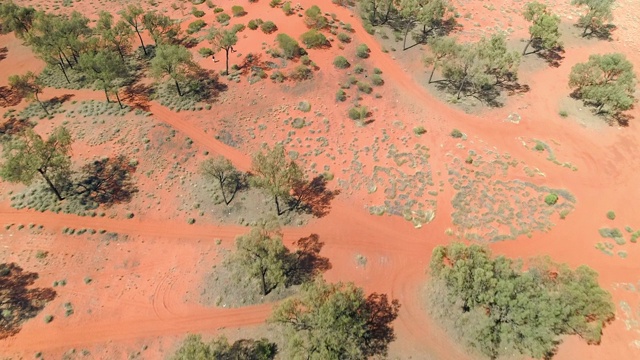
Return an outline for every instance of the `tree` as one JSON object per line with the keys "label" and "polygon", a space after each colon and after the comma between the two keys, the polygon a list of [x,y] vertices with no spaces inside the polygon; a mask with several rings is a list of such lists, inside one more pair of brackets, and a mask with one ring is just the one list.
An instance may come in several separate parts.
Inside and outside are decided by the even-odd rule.
{"label": "tree", "polygon": [[417,22],[423,26],[422,33],[423,39],[427,39],[430,34],[445,27],[447,23],[454,19],[453,13],[454,9],[450,3],[446,0],[429,0],[423,4],[417,14]]}
{"label": "tree", "polygon": [[429,79],[429,83],[432,83],[433,76],[436,69],[446,58],[451,56],[457,52],[458,48],[457,39],[450,37],[436,37],[429,40],[428,45],[429,43],[430,54],[424,58],[425,65],[432,66],[432,70]]}
{"label": "tree", "polygon": [[141,26],[142,28],[144,10],[138,5],[134,5],[130,4],[126,8],[117,13],[119,13],[124,21],[125,21],[134,29],[138,36],[141,43],[142,48],[145,55],[148,55],[147,51],[140,33]]}
{"label": "tree", "polygon": [[399,11],[403,25],[404,31],[403,50],[407,50],[406,42],[408,35],[413,29],[416,25],[421,8],[420,4],[418,0],[400,0],[399,3],[400,10]]}
{"label": "tree", "polygon": [[276,345],[263,338],[259,340],[249,339],[241,339],[236,341],[232,344],[223,336],[217,338],[208,343],[203,342],[201,336],[190,334],[185,339],[180,347],[170,359],[173,360],[270,360],[274,358],[277,351]]}
{"label": "tree", "polygon": [[[201,171],[208,180],[217,181],[226,206],[232,201],[240,186],[240,174],[230,161],[222,156],[219,156],[212,159],[205,160],[201,165]],[[227,197],[227,192],[231,193],[228,199]]]}
{"label": "tree", "polygon": [[187,69],[193,65],[192,59],[192,55],[184,46],[178,45],[169,45],[161,44],[156,49],[156,55],[151,61],[151,75],[157,79],[160,79],[167,75],[173,79],[179,96],[183,96],[179,83],[180,82],[186,79],[188,73]]}
{"label": "tree", "polygon": [[19,97],[25,97],[28,99],[35,99],[40,105],[47,115],[50,115],[44,104],[39,100],[38,94],[42,92],[42,85],[38,78],[33,72],[30,71],[23,75],[13,75],[8,78],[9,86],[21,96]]}
{"label": "tree", "polygon": [[1,25],[0,32],[8,32],[13,31],[18,38],[25,39],[29,36],[36,16],[36,10],[32,7],[21,7],[13,3],[13,0],[0,5],[0,19]]}
{"label": "tree", "polygon": [[596,54],[590,56],[588,62],[576,64],[571,71],[569,79],[569,86],[575,90],[575,94],[586,102],[593,104],[597,107],[597,112],[601,113],[606,105],[612,113],[617,114],[622,111],[630,109],[633,105],[635,99],[634,96],[636,84],[636,76],[633,69],[633,64],[627,60],[623,54],[616,53],[602,55]]}
{"label": "tree", "polygon": [[130,25],[123,20],[118,21],[115,25],[112,26],[112,21],[113,17],[109,12],[101,11],[96,26],[96,30],[100,35],[105,46],[111,46],[117,51],[123,63],[125,63],[125,54],[129,52],[131,48],[131,38],[133,31]]}
{"label": "tree", "polygon": [[273,196],[276,206],[277,214],[282,215],[285,211],[281,210],[280,199],[288,199],[291,197],[290,193],[294,185],[299,181],[304,178],[303,172],[293,160],[287,161],[284,151],[284,147],[279,143],[271,149],[266,148],[265,153],[261,152],[254,154],[252,162],[252,170],[255,175],[252,179],[252,181],[256,187],[263,188]]}
{"label": "tree", "polygon": [[319,276],[315,281],[302,285],[301,293],[297,297],[287,299],[275,308],[270,321],[284,326],[289,341],[286,345],[293,359],[328,360],[349,359],[366,359],[372,356],[385,356],[388,343],[394,339],[394,332],[390,325],[397,316],[399,305],[397,300],[389,301],[385,295],[373,294],[366,298],[363,291],[352,283],[328,284]]}
{"label": "tree", "polygon": [[207,37],[213,48],[213,51],[216,52],[222,49],[225,50],[226,60],[226,73],[230,72],[229,71],[229,53],[232,47],[236,45],[238,38],[236,32],[229,30],[223,30],[212,27]]}
{"label": "tree", "polygon": [[118,90],[122,83],[128,76],[127,68],[114,52],[109,50],[103,50],[96,52],[89,52],[84,54],[80,57],[79,64],[81,69],[87,76],[91,80],[95,82],[97,87],[101,88],[104,92],[108,103],[110,102],[109,95],[109,90],[115,94],[120,108],[124,108],[119,97]]}
{"label": "tree", "polygon": [[267,224],[252,228],[251,233],[236,238],[236,251],[232,256],[229,261],[240,274],[241,279],[249,277],[258,280],[260,284],[260,291],[264,297],[279,286],[287,284],[287,278],[289,270],[293,265],[295,259],[291,252],[282,244],[282,234],[270,224]]}
{"label": "tree", "polygon": [[60,30],[61,24],[61,18],[55,15],[44,13],[45,12],[37,13],[33,28],[34,35],[28,40],[33,46],[37,56],[44,60],[46,63],[59,66],[68,83],[70,83],[66,70],[65,61],[70,68],[74,67],[66,54],[66,47],[64,43],[64,38]]}
{"label": "tree", "polygon": [[550,13],[546,5],[535,1],[527,4],[523,15],[526,20],[532,23],[529,28],[530,38],[522,53],[523,56],[528,54],[527,49],[531,44],[536,50],[530,53],[538,52],[544,50],[551,50],[557,47],[561,46],[560,41],[560,33],[558,27],[561,21],[559,16]]}
{"label": "tree", "polygon": [[588,12],[579,18],[577,25],[584,28],[582,36],[587,36],[604,30],[606,34],[606,22],[613,20],[612,7],[615,0],[572,0],[571,4],[577,6],[587,6]]}
{"label": "tree", "polygon": [[154,40],[156,46],[165,43],[169,43],[179,35],[180,29],[179,24],[168,16],[159,13],[155,11],[152,11],[145,13],[142,19],[144,26]]}
{"label": "tree", "polygon": [[430,290],[433,310],[438,317],[449,322],[464,342],[492,359],[514,351],[533,358],[548,358],[553,354],[562,335],[577,334],[590,343],[600,342],[602,326],[614,318],[614,310],[611,295],[598,286],[597,273],[583,265],[573,271],[565,265],[553,263],[549,258],[534,259],[528,263],[526,272],[522,268],[522,262],[515,262],[504,257],[492,258],[490,250],[481,246],[456,243],[447,246],[440,246],[433,250],[430,266],[433,279]]}
{"label": "tree", "polygon": [[40,174],[60,201],[64,199],[62,195],[63,185],[68,181],[71,163],[70,156],[72,139],[68,130],[64,127],[59,127],[54,130],[46,141],[31,129],[26,129],[20,136],[13,139],[4,145],[3,154],[4,162],[0,166],[0,176],[6,181],[28,185],[32,183],[36,174]]}

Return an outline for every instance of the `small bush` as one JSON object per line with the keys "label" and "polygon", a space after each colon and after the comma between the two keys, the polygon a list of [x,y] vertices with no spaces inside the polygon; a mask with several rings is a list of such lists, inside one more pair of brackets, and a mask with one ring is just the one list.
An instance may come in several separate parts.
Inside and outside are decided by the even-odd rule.
{"label": "small bush", "polygon": [[454,138],[462,138],[464,135],[461,131],[457,129],[453,129],[450,135]]}
{"label": "small bush", "polygon": [[306,25],[310,28],[321,29],[327,26],[328,22],[327,18],[323,16],[321,10],[317,5],[313,5],[305,11],[305,18],[304,20]]}
{"label": "small bush", "polygon": [[602,228],[598,230],[601,237],[606,238],[610,238],[614,239],[623,237],[623,233],[617,228]]}
{"label": "small bush", "polygon": [[53,315],[46,315],[44,318],[45,323],[50,323],[54,319]]}
{"label": "small bush", "polygon": [[560,112],[559,110],[559,115],[564,118],[568,117],[568,112],[565,110],[561,110]]}
{"label": "small bush", "polygon": [[193,34],[201,30],[207,24],[204,22],[205,21],[200,19],[192,22],[188,25],[188,29],[185,31],[189,34]]}
{"label": "small bush", "polygon": [[313,74],[312,70],[308,67],[304,65],[298,65],[292,72],[289,76],[291,78],[295,80],[305,80],[313,78]]}
{"label": "small bush", "polygon": [[278,42],[279,46],[283,51],[284,55],[287,59],[292,59],[298,56],[300,56],[301,50],[297,41],[288,35],[283,33],[281,33],[276,36],[276,41]]}
{"label": "small bush", "polygon": [[288,1],[283,4],[282,9],[285,14],[286,15],[288,16],[293,14],[294,13],[292,8],[291,3],[292,2]]}
{"label": "small bush", "polygon": [[363,73],[365,69],[364,68],[361,64],[358,64],[355,66],[353,71],[357,74],[359,74]]}
{"label": "small bush", "polygon": [[274,71],[270,77],[270,79],[277,83],[282,83],[286,78],[283,72],[279,71]]}
{"label": "small bush", "polygon": [[214,53],[212,49],[204,47],[199,49],[198,52],[201,56],[206,58],[212,56]]}
{"label": "small bush", "polygon": [[129,219],[133,218],[134,216],[134,214],[130,212],[126,214],[126,218]]}
{"label": "small bush", "polygon": [[554,193],[551,193],[547,195],[544,200],[547,205],[551,206],[556,204],[558,200],[558,195]]}
{"label": "small bush", "polygon": [[301,41],[309,48],[319,48],[324,46],[328,44],[326,37],[321,33],[314,29],[308,31],[301,35]]}
{"label": "small bush", "polygon": [[358,82],[357,85],[358,89],[362,92],[368,94],[370,94],[373,90],[371,86],[367,83],[363,82]]}
{"label": "small bush", "polygon": [[233,5],[235,6],[232,6],[231,10],[234,17],[238,17],[246,15],[246,12],[243,7],[238,5]]}
{"label": "small bush", "polygon": [[193,218],[189,218],[187,221],[187,223],[191,225],[195,223],[197,221]]}
{"label": "small bush", "polygon": [[382,79],[380,75],[376,74],[375,74],[371,76],[371,81],[374,86],[381,86],[384,84],[384,80]]}
{"label": "small bush", "polygon": [[413,130],[414,133],[419,136],[427,132],[427,130],[422,126],[417,126],[419,127],[415,127]]}
{"label": "small bush", "polygon": [[269,4],[270,6],[270,7],[274,8],[280,6],[282,4],[282,0],[271,0]]}
{"label": "small bush", "polygon": [[311,109],[311,104],[307,101],[303,101],[298,104],[298,109],[301,111],[305,112],[309,112]]}
{"label": "small bush", "polygon": [[221,24],[223,24],[228,23],[231,17],[227,14],[225,13],[221,13],[217,15],[216,20]]}
{"label": "small bush", "polygon": [[338,56],[334,59],[333,64],[336,68],[343,69],[349,68],[350,64],[347,59],[343,56]]}
{"label": "small bush", "polygon": [[86,284],[90,284],[92,281],[93,280],[89,277],[85,277],[84,279],[84,283]]}
{"label": "small bush", "polygon": [[46,251],[41,250],[37,250],[35,257],[38,259],[44,259],[48,256],[48,252]]}
{"label": "small bush", "polygon": [[219,13],[223,12],[225,10],[222,8],[218,7],[214,9],[214,13],[218,14]]}
{"label": "small bush", "polygon": [[253,19],[248,22],[247,27],[252,30],[255,30],[263,23],[262,19]]}
{"label": "small bush", "polygon": [[301,63],[305,65],[311,65],[312,62],[308,55],[305,55],[300,58]]}
{"label": "small bush", "polygon": [[373,71],[374,74],[378,74],[378,75],[382,74],[382,70],[381,70],[378,68],[374,68]]}
{"label": "small bush", "polygon": [[344,90],[340,89],[336,92],[336,101],[342,102],[346,101],[347,98],[346,93]]}
{"label": "small bush", "polygon": [[609,220],[614,220],[616,217],[616,215],[614,211],[608,211],[606,215]]}
{"label": "small bush", "polygon": [[205,14],[205,12],[194,7],[192,9],[192,13],[195,17],[199,18],[204,16]]}
{"label": "small bush", "polygon": [[349,43],[351,42],[351,38],[348,34],[341,32],[342,33],[338,33],[337,37],[339,41],[345,43]]}
{"label": "small bush", "polygon": [[366,44],[361,44],[357,46],[356,51],[356,55],[361,58],[368,58],[370,50]]}
{"label": "small bush", "polygon": [[545,149],[545,147],[543,143],[539,141],[536,141],[536,144],[534,148],[537,151],[544,151]]}
{"label": "small bush", "polygon": [[261,29],[263,33],[268,34],[270,34],[274,32],[278,29],[276,25],[276,24],[271,21],[266,21],[261,25]]}
{"label": "small bush", "polygon": [[367,107],[363,106],[355,106],[357,107],[352,107],[349,111],[349,118],[353,120],[363,120],[367,117],[368,113],[368,111]]}
{"label": "small bush", "polygon": [[239,24],[241,23],[233,25],[233,26],[231,30],[232,32],[237,33],[244,31],[246,27],[244,24]]}

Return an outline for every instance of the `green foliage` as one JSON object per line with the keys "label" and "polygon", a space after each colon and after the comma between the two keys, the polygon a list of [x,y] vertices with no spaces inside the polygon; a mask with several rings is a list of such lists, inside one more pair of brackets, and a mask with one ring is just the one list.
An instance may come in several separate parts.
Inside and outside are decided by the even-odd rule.
{"label": "green foliage", "polygon": [[336,93],[336,101],[342,102],[346,101],[347,98],[346,93],[343,89],[339,89]]}
{"label": "green foliage", "polygon": [[163,77],[168,75],[174,82],[179,96],[183,95],[179,83],[186,80],[189,72],[188,71],[193,62],[192,61],[192,54],[184,46],[178,45],[163,45],[158,46],[156,49],[156,56],[151,60],[150,67],[150,72],[153,77],[157,79],[162,79]]}
{"label": "green foliage", "polygon": [[593,35],[591,34],[609,36],[606,22],[613,20],[612,7],[615,1],[616,0],[572,0],[571,4],[575,6],[586,6],[588,10],[586,14],[582,15],[579,19],[577,25],[584,28],[583,36]]}
{"label": "green foliage", "polygon": [[276,36],[276,40],[279,46],[283,51],[285,58],[290,59],[296,58],[301,54],[299,45],[297,41],[288,35],[283,33],[281,33]]}
{"label": "green foliage", "polygon": [[361,121],[367,118],[369,113],[368,110],[366,106],[356,106],[349,109],[349,118],[353,120]]}
{"label": "green foliage", "polygon": [[361,58],[368,58],[369,56],[370,50],[366,44],[361,44],[356,47],[356,55]]}
{"label": "green foliage", "polygon": [[457,129],[453,129],[451,133],[449,134],[454,138],[462,138],[464,135],[461,131]]}
{"label": "green foliage", "polygon": [[557,194],[553,193],[549,193],[551,194],[546,195],[544,200],[547,205],[551,206],[556,204],[559,198]]}
{"label": "green foliage", "polygon": [[275,8],[281,5],[282,4],[282,0],[271,0],[269,4],[270,7]]}
{"label": "green foliage", "polygon": [[309,112],[311,109],[311,104],[307,101],[301,101],[298,105],[298,109],[301,111],[305,112]]}
{"label": "green foliage", "polygon": [[246,15],[246,12],[243,7],[238,5],[233,5],[235,6],[232,6],[231,10],[234,17],[238,17]]}
{"label": "green foliage", "polygon": [[359,81],[357,83],[358,90],[366,94],[370,94],[373,90],[371,86],[367,83]]}
{"label": "green foliage", "polygon": [[288,16],[293,14],[294,12],[292,8],[291,1],[287,1],[283,4],[282,8],[283,12]]}
{"label": "green foliage", "polygon": [[385,294],[372,294],[366,298],[362,289],[351,283],[328,284],[320,277],[313,282],[304,284],[299,296],[285,300],[275,308],[270,321],[282,325],[289,341],[284,345],[294,359],[324,360],[382,358],[386,356],[388,343],[395,337],[391,323],[397,316],[399,305],[397,300],[389,301]]}
{"label": "green foliage", "polygon": [[224,13],[219,13],[216,17],[217,22],[221,24],[227,24],[229,21],[231,17],[228,14]]}
{"label": "green foliage", "polygon": [[300,81],[307,80],[313,78],[313,73],[311,68],[307,66],[303,65],[297,65],[288,76],[290,78],[294,80]]}
{"label": "green foliage", "polygon": [[189,24],[186,32],[189,34],[193,34],[201,30],[207,24],[204,22],[205,21],[200,19],[194,21]]}
{"label": "green foliage", "polygon": [[417,126],[419,127],[415,127],[413,130],[414,133],[419,136],[427,132],[427,130],[422,126]]}
{"label": "green foliage", "polygon": [[214,53],[214,51],[210,48],[203,47],[198,50],[198,52],[202,57],[206,58],[211,57]]}
{"label": "green foliage", "polygon": [[343,69],[349,68],[350,64],[347,59],[343,56],[338,56],[334,59],[333,64],[336,68]]}
{"label": "green foliage", "polygon": [[314,29],[311,29],[301,35],[301,41],[305,44],[307,48],[319,48],[327,45],[328,41],[325,36],[321,33]]}
{"label": "green foliage", "polygon": [[118,101],[122,107],[118,94],[119,89],[128,78],[129,74],[126,66],[121,60],[116,53],[110,50],[103,50],[96,52],[86,52],[80,56],[78,64],[80,68],[90,81],[93,81],[96,87],[104,91],[107,101],[110,101],[108,93],[113,91],[118,97]]}
{"label": "green foliage", "polygon": [[529,29],[530,39],[523,51],[522,55],[527,55],[527,49],[532,44],[536,52],[546,50],[551,50],[560,46],[560,33],[558,27],[561,21],[559,16],[551,13],[545,4],[535,1],[527,4],[523,15],[526,20],[532,23]]}
{"label": "green foliage", "polygon": [[600,236],[604,238],[610,238],[614,239],[623,237],[623,233],[617,228],[600,228],[599,231]]}
{"label": "green foliage", "polygon": [[290,194],[293,187],[299,182],[304,180],[304,174],[295,161],[291,160],[288,161],[285,154],[284,148],[281,144],[277,144],[271,149],[267,146],[264,152],[255,153],[252,160],[252,171],[255,175],[250,179],[253,185],[266,191],[274,198],[278,215],[283,214],[286,210],[281,209],[280,201],[290,199]]}
{"label": "green foliage", "polygon": [[490,249],[476,245],[467,246],[456,243],[445,247],[441,246],[434,249],[430,264],[433,281],[431,288],[431,306],[441,319],[450,323],[462,341],[492,359],[515,352],[534,358],[548,358],[554,353],[561,336],[576,334],[589,343],[600,343],[602,327],[614,318],[614,307],[610,295],[598,285],[596,272],[583,265],[574,270],[563,264],[555,264],[548,258],[537,259],[529,262],[525,272],[521,262],[515,262],[502,256],[492,259]]}
{"label": "green foliage", "polygon": [[233,199],[241,184],[242,177],[240,173],[229,160],[221,156],[217,156],[206,160],[200,165],[200,170],[204,177],[210,182],[217,182],[226,205],[229,205]]}
{"label": "green foliage", "polygon": [[270,34],[278,30],[278,29],[275,23],[271,21],[265,21],[260,27],[262,32],[266,34]]}
{"label": "green foliage", "polygon": [[376,74],[374,74],[373,76],[372,74],[371,80],[372,84],[376,86],[382,86],[384,83],[384,81],[380,75]]}
{"label": "green foliage", "polygon": [[8,78],[8,82],[11,89],[15,92],[17,96],[25,98],[29,100],[36,100],[48,116],[49,113],[46,107],[39,99],[38,94],[42,92],[42,88],[43,86],[41,80],[38,79],[33,72],[29,71],[23,75],[13,75]]}
{"label": "green foliage", "polygon": [[264,22],[260,19],[253,19],[248,22],[247,27],[252,30],[255,30]]}
{"label": "green foliage", "polygon": [[588,62],[584,63],[578,63],[572,67],[569,79],[569,86],[575,90],[575,94],[587,103],[592,104],[597,107],[597,112],[602,112],[605,106],[614,114],[617,114],[632,107],[635,99],[634,95],[636,86],[636,76],[633,69],[633,64],[627,60],[623,54],[616,53],[602,55],[596,54],[590,56]]}
{"label": "green foliage", "polygon": [[225,65],[226,73],[229,74],[229,53],[233,47],[237,44],[238,40],[237,33],[232,30],[223,29],[211,28],[207,37],[208,40],[212,46],[214,51],[225,50]]}
{"label": "green foliage", "polygon": [[192,13],[196,18],[200,18],[204,16],[205,14],[205,12],[196,8],[197,7],[192,7]]}
{"label": "green foliage", "polygon": [[234,25],[233,25],[230,32],[237,33],[244,31],[246,27],[244,24],[239,23]]}
{"label": "green foliage", "polygon": [[606,215],[609,220],[615,220],[616,216],[615,212],[613,211],[608,211]]}
{"label": "green foliage", "polygon": [[72,140],[71,135],[65,127],[59,127],[54,129],[46,141],[39,135],[29,128],[3,145],[3,151],[2,156],[4,161],[0,166],[0,177],[6,181],[28,185],[32,183],[37,173],[43,178],[59,200],[63,200],[62,191],[67,185],[71,170],[71,162],[70,157]]}
{"label": "green foliage", "polygon": [[208,343],[203,342],[201,336],[192,334],[187,336],[178,350],[170,358],[170,360],[211,360],[215,359],[226,360],[239,360],[243,359],[252,360],[273,360],[277,352],[277,346],[264,338],[259,340],[249,339],[241,339],[236,341],[232,344],[223,336],[217,338]]}
{"label": "green foliage", "polygon": [[0,23],[2,23],[2,27],[0,29],[0,33],[14,32],[16,36],[21,39],[25,39],[28,35],[33,27],[37,12],[33,7],[22,7],[17,5],[11,1],[0,3]]}
{"label": "green foliage", "polygon": [[338,33],[337,37],[339,41],[340,41],[343,43],[350,43],[351,41],[351,37],[347,34],[343,32],[339,33]]}
{"label": "green foliage", "polygon": [[[145,28],[154,40],[156,45],[178,43],[177,38],[180,34],[180,24],[166,15],[153,11],[145,13],[142,19]],[[204,12],[194,8],[196,17],[200,17],[204,15]],[[201,16],[197,16],[196,14],[201,14]]]}
{"label": "green foliage", "polygon": [[306,25],[310,28],[318,29],[322,29],[328,25],[328,19],[322,15],[322,11],[320,9],[317,5],[313,5],[305,11],[305,16],[304,21]]}

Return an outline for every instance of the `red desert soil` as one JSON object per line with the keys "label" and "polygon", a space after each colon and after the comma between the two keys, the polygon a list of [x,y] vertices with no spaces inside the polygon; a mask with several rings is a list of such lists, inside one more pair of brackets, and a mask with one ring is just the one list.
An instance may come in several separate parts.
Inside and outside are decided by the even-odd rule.
{"label": "red desert soil", "polygon": [[[343,78],[330,65],[339,50],[310,50],[310,56],[321,68],[314,87],[305,89],[301,95],[264,80],[258,92],[245,81],[229,84],[229,90],[210,111],[177,113],[150,100],[148,121],[164,123],[192,140],[200,153],[205,151],[226,156],[241,170],[250,169],[250,155],[262,141],[272,142],[283,140],[289,128],[280,130],[281,122],[272,121],[269,138],[259,138],[238,150],[215,139],[212,134],[222,128],[219,119],[261,114],[280,103],[291,105],[307,98],[332,123],[332,131],[324,134],[333,148],[346,148],[355,137],[367,140],[380,135],[380,129],[390,129],[392,138],[402,136],[391,126],[395,118],[403,121],[410,136],[412,127],[422,124],[429,132],[410,142],[429,146],[434,183],[447,180],[448,153],[457,143],[448,135],[454,127],[469,135],[467,148],[495,148],[544,171],[545,177],[534,181],[553,188],[566,188],[577,197],[576,209],[565,220],[553,219],[556,224],[550,232],[489,244],[496,253],[516,257],[546,255],[575,267],[585,263],[600,273],[600,285],[612,292],[616,306],[623,300],[636,310],[640,305],[640,293],[623,290],[621,284],[638,284],[640,249],[627,243],[627,259],[604,255],[593,247],[601,241],[597,229],[608,224],[604,213],[612,208],[617,212],[616,224],[640,227],[640,209],[633,200],[640,198],[640,150],[640,127],[633,119],[627,128],[582,126],[576,113],[563,120],[558,114],[561,99],[568,98],[566,80],[571,67],[596,52],[621,51],[640,69],[637,35],[639,4],[622,0],[615,13],[616,31],[612,42],[578,40],[567,44],[567,51],[560,67],[533,66],[533,70],[521,73],[522,82],[531,85],[531,92],[509,98],[505,107],[471,116],[434,97],[417,80],[424,72],[417,47],[412,54],[383,53],[377,41],[363,30],[353,13],[326,0],[300,1],[305,9],[313,3],[354,26],[354,43],[366,43],[371,50],[370,64],[381,69],[386,83],[381,92],[384,96],[369,106],[375,107],[375,122],[361,128],[347,118],[345,106],[335,106],[334,93]],[[68,285],[55,287],[58,297],[37,317],[25,323],[18,335],[0,341],[0,354],[28,358],[41,350],[47,358],[57,358],[70,349],[88,349],[95,359],[123,359],[144,349],[141,356],[149,359],[166,357],[185,333],[215,334],[220,330],[261,325],[270,314],[272,304],[229,309],[204,307],[195,298],[220,249],[231,249],[234,237],[248,231],[244,226],[201,221],[189,226],[182,218],[146,210],[136,207],[136,218],[95,218],[12,209],[6,191],[20,188],[2,183],[1,224],[43,224],[43,233],[0,229],[2,262],[15,261],[28,270],[40,273],[37,286],[46,286],[65,278]],[[353,281],[367,291],[382,291],[402,303],[399,318],[393,323],[398,339],[390,347],[391,358],[438,359],[473,359],[429,318],[421,298],[432,248],[453,241],[444,231],[453,227],[451,220],[453,189],[448,186],[439,194],[435,220],[418,230],[398,216],[371,216],[366,208],[377,194],[367,194],[366,189],[345,191],[332,203],[330,214],[301,227],[283,228],[287,245],[314,232],[325,244],[322,252],[334,266],[325,276],[331,281]],[[617,307],[617,319],[605,328],[601,345],[591,347],[576,337],[565,338],[555,359],[640,359],[638,328],[627,328],[625,314]],[[42,70],[43,64],[11,35],[1,35],[0,47],[8,47],[7,58],[0,61],[0,87],[10,74]],[[263,0],[255,4],[243,3],[249,15],[231,21],[245,21],[258,17],[275,22],[283,33],[299,34],[305,30],[300,20],[286,17]],[[558,156],[578,167],[578,172],[552,164],[537,153],[523,147],[519,137],[557,140],[561,145]],[[472,12],[480,30],[490,27],[496,14],[482,7],[483,1],[455,2],[460,13]],[[274,36],[245,30],[236,48],[240,55],[260,48],[263,42],[271,43]],[[100,91],[45,89],[42,99],[72,93],[74,101],[103,100]],[[62,228],[100,228],[119,235],[106,242],[101,236],[62,235]],[[349,166],[350,153],[335,154],[335,159],[318,159],[318,167],[330,163],[337,178],[341,178],[340,170]],[[86,0],[74,3],[73,9],[95,18],[96,9],[114,6]],[[78,141],[73,150],[84,158],[109,154]],[[512,12],[515,39],[524,37],[526,30],[517,12]],[[158,191],[152,181],[140,181],[138,198]],[[40,132],[62,123],[62,116],[35,127]],[[223,61],[214,64],[208,59],[201,59],[202,66],[220,71]],[[63,303],[72,302],[76,314],[65,319]],[[518,125],[504,120],[514,111],[523,117]],[[47,260],[34,259],[36,250],[49,251]],[[161,6],[172,17],[183,18],[166,3]],[[495,8],[513,7],[512,1],[494,1]],[[366,266],[358,266],[356,255],[366,256]],[[364,157],[363,168],[370,169],[377,165]],[[49,325],[42,320],[47,313],[56,317]],[[210,10],[204,21],[215,23]],[[629,113],[639,120],[637,108]],[[569,6],[558,5],[567,15]],[[17,1],[23,5],[37,2]],[[465,23],[465,30],[475,27]]]}

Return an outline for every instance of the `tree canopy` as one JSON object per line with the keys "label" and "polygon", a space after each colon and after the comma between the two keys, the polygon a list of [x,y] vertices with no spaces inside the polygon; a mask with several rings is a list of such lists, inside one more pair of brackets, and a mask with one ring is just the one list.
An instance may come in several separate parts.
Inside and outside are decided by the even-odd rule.
{"label": "tree canopy", "polygon": [[192,64],[192,54],[184,46],[178,45],[169,45],[161,44],[156,49],[156,55],[151,61],[151,75],[157,79],[162,79],[163,77],[168,75],[174,82],[179,96],[183,96],[183,93],[179,83],[187,79],[188,71]]}
{"label": "tree canopy", "polygon": [[[241,185],[241,175],[229,159],[220,156],[205,160],[201,165],[200,171],[208,180],[217,182],[226,205],[230,204]],[[227,193],[229,193],[229,197],[227,197]]]}
{"label": "tree canopy", "polygon": [[229,73],[229,53],[233,47],[237,44],[238,40],[237,34],[235,31],[226,29],[220,29],[212,27],[207,37],[209,41],[213,47],[213,51],[216,52],[222,49],[225,50],[226,58],[226,72]]}
{"label": "tree canopy", "polygon": [[446,322],[450,322],[456,333],[466,344],[492,359],[514,351],[535,358],[546,358],[554,352],[562,335],[577,334],[589,343],[600,343],[602,327],[614,317],[614,307],[609,293],[599,287],[596,272],[584,265],[574,270],[563,264],[557,264],[546,258],[532,260],[524,271],[522,264],[501,256],[494,258],[486,247],[456,243],[447,246],[440,246],[434,249],[430,264],[433,281],[431,288],[431,305],[438,316]]}
{"label": "tree canopy", "polygon": [[170,360],[270,360],[274,358],[277,351],[276,345],[263,338],[258,340],[250,339],[241,339],[236,341],[232,344],[223,336],[214,339],[207,343],[203,342],[201,336],[192,334],[187,336],[178,350],[171,356]]}
{"label": "tree canopy", "polygon": [[636,84],[636,76],[634,72],[632,63],[628,61],[624,55],[619,53],[601,55],[597,54],[591,55],[586,63],[581,63],[577,64],[572,68],[569,79],[569,86],[575,90],[575,94],[586,102],[596,106],[598,112],[601,112],[607,107],[609,111],[616,115],[623,111],[631,108],[635,100],[634,96]]}
{"label": "tree canopy", "polygon": [[292,359],[326,360],[351,359],[366,359],[372,356],[386,356],[388,343],[395,338],[391,322],[396,319],[400,304],[396,300],[389,301],[386,295],[376,294],[365,296],[363,289],[357,287],[352,283],[327,283],[319,276],[315,281],[304,284],[299,295],[285,300],[274,309],[271,321],[282,325],[289,340],[286,347]]}
{"label": "tree canopy", "polygon": [[123,107],[118,94],[118,89],[126,80],[129,74],[125,64],[118,57],[116,53],[108,49],[104,49],[96,52],[90,51],[85,53],[80,56],[79,63],[80,68],[90,80],[93,80],[98,88],[103,90],[105,94],[107,102],[110,102],[109,96],[109,92],[113,92],[116,96],[118,102],[121,108]]}
{"label": "tree canopy", "polygon": [[4,161],[0,166],[0,177],[7,181],[17,183],[30,184],[39,173],[59,200],[63,200],[62,190],[69,178],[71,163],[70,156],[72,139],[68,130],[64,127],[58,127],[52,132],[47,140],[43,140],[41,136],[30,128],[26,129],[20,136],[16,136],[4,145],[3,154]]}
{"label": "tree canopy", "polygon": [[24,97],[30,100],[35,99],[41,106],[47,115],[49,114],[44,103],[41,102],[38,96],[39,93],[42,92],[42,84],[33,72],[29,71],[23,75],[13,75],[9,77],[8,81],[10,87],[16,91],[19,96]]}
{"label": "tree canopy", "polygon": [[587,7],[587,13],[581,16],[578,21],[577,25],[584,28],[583,35],[584,36],[594,35],[592,34],[608,37],[609,33],[608,32],[607,22],[613,20],[612,7],[615,1],[616,0],[572,0],[571,5]]}
{"label": "tree canopy", "polygon": [[559,16],[551,13],[545,4],[535,1],[527,4],[523,15],[525,19],[532,23],[529,28],[530,38],[522,53],[523,56],[528,54],[527,49],[532,45],[535,50],[531,53],[546,50],[551,50],[557,47],[561,46],[560,40],[560,33],[558,27],[561,21]]}
{"label": "tree canopy", "polygon": [[280,200],[291,200],[291,191],[295,185],[299,183],[304,177],[304,173],[292,159],[288,161],[284,151],[284,147],[279,143],[271,149],[267,147],[264,152],[258,152],[253,156],[252,165],[252,170],[254,174],[252,181],[254,185],[267,191],[274,199],[276,206],[277,214],[281,215],[286,211],[281,208]]}

